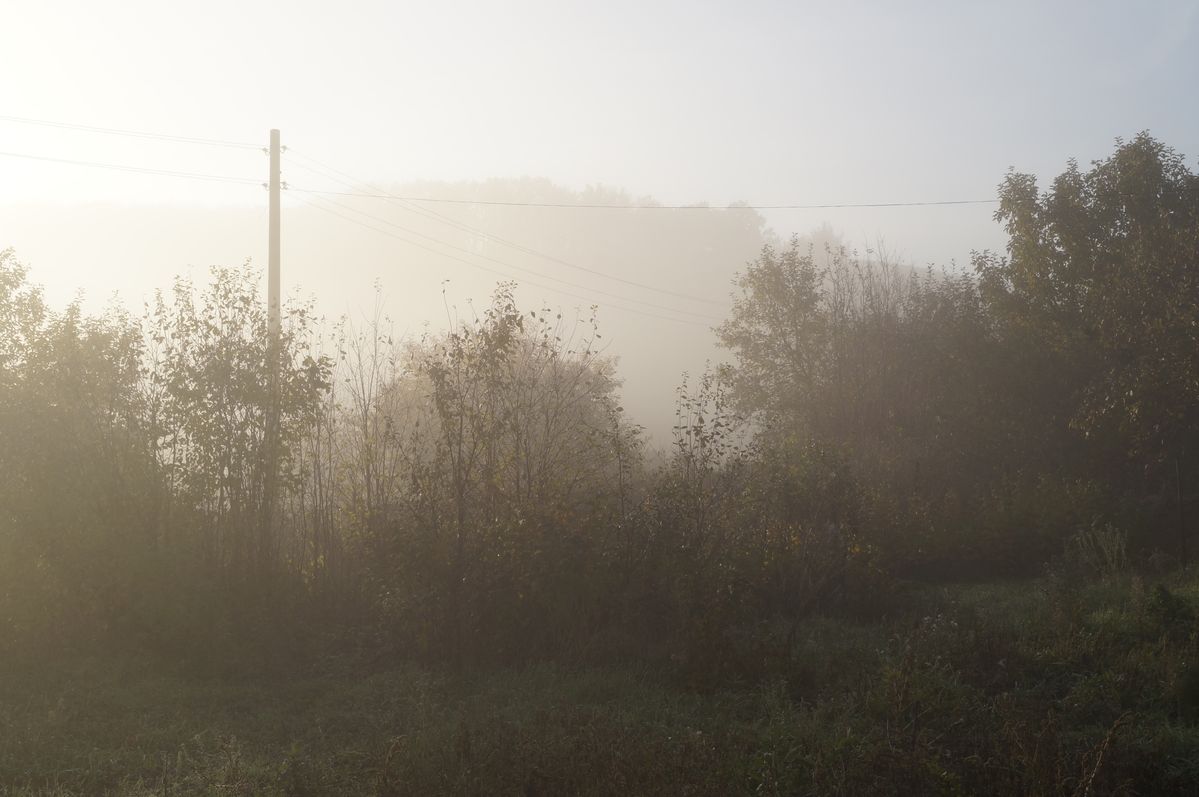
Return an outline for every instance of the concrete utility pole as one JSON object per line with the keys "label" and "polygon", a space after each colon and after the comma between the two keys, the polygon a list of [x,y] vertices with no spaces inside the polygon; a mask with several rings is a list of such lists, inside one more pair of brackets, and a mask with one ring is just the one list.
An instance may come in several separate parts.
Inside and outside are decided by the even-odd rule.
{"label": "concrete utility pole", "polygon": [[280,131],[274,128],[270,131],[269,224],[268,261],[268,317],[267,368],[268,392],[264,446],[264,473],[262,503],[262,517],[257,550],[258,567],[261,574],[269,567],[272,549],[279,464],[280,442],[279,416],[280,412],[279,390],[280,344],[281,335],[280,258]]}
{"label": "concrete utility pole", "polygon": [[281,326],[280,317],[280,131],[273,128],[270,132],[269,230],[269,248],[268,263],[269,267],[268,288],[269,335],[271,344],[278,344]]}

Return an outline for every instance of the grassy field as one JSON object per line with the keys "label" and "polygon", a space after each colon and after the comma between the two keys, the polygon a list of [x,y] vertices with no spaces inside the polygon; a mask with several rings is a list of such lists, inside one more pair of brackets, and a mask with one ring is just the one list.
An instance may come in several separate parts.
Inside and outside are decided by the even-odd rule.
{"label": "grassy field", "polygon": [[[96,794],[414,794],[1199,794],[1199,661],[1194,607],[1199,606],[1199,579],[1176,576],[1162,583],[1123,576],[1087,584],[1056,576],[1028,583],[912,589],[894,618],[872,624],[815,618],[796,629],[785,655],[743,663],[739,673],[706,681],[676,667],[576,669],[545,665],[451,677],[416,668],[330,661],[272,674],[201,677],[128,656],[5,665],[0,683],[0,793],[25,795]],[[782,630],[757,629],[756,638],[783,639]]]}

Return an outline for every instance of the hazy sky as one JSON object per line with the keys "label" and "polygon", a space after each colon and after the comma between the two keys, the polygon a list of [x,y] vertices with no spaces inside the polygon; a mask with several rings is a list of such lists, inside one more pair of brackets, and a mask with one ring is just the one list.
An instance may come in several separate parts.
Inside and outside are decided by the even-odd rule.
{"label": "hazy sky", "polygon": [[[1194,160],[1199,151],[1199,2],[1081,3],[521,2],[66,2],[7,0],[0,11],[0,115],[265,144],[269,128],[278,127],[292,150],[375,182],[448,181],[532,176],[577,190],[598,183],[669,203],[809,204],[990,198],[1008,166],[1050,177],[1072,156],[1083,163],[1110,153],[1114,140],[1147,129]],[[56,299],[76,288],[137,294],[199,264],[265,260],[265,192],[259,187],[117,172],[0,156],[0,248],[12,245]],[[766,219],[778,234],[808,231],[827,221],[859,246],[880,239],[915,263],[964,263],[971,249],[1004,245],[989,205],[942,208],[769,212]],[[0,151],[265,180],[266,158],[258,151],[152,141],[0,122]],[[196,232],[147,247],[135,223],[147,206],[187,208]],[[311,277],[305,288],[326,296],[320,268],[285,246],[284,267]],[[404,268],[425,269],[429,285],[454,267],[407,251]],[[614,352],[651,358],[653,341],[616,338]],[[337,187],[292,165],[284,176],[296,187]],[[352,227],[341,232],[373,253],[382,245],[370,230]],[[375,276],[401,287],[411,276],[381,261]],[[658,363],[664,385],[694,363]],[[339,283],[335,313],[357,294]],[[564,210],[530,210],[547,227]],[[461,287],[476,298],[490,277]],[[440,295],[430,297],[427,318],[438,318]],[[665,263],[662,280],[675,281],[679,270]],[[635,288],[605,288],[642,298]],[[399,310],[419,317],[419,305]]]}

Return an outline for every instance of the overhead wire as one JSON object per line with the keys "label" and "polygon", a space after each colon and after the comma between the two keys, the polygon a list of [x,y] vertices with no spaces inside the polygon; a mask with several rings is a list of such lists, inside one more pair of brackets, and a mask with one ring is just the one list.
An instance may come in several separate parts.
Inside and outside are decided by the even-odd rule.
{"label": "overhead wire", "polygon": [[662,311],[687,315],[714,322],[722,320],[718,317],[674,307],[662,305],[631,297],[615,294],[529,269],[512,263],[479,253],[418,231],[381,217],[373,215],[334,200],[323,198],[321,200],[353,213],[357,213],[368,218],[456,251],[491,262],[499,266],[534,275],[540,279],[547,279],[577,289],[625,302],[632,302]]}
{"label": "overhead wire", "polygon": [[678,205],[602,203],[568,203],[507,201],[455,198],[400,196],[385,193],[353,192],[315,189],[293,186],[292,190],[311,194],[381,199],[397,199],[413,202],[484,205],[489,206],[576,209],[597,209],[651,211],[715,211],[758,210],[803,210],[826,209],[922,207],[988,204],[998,204],[999,199],[973,199],[885,202],[802,204],[758,205],[737,204],[722,208],[700,204]]}
{"label": "overhead wire", "polygon": [[[717,320],[712,316],[611,293],[538,272],[458,246],[328,198],[332,196],[386,199],[411,212],[560,265],[642,289],[690,301],[721,305],[718,301],[658,287],[580,265],[477,228],[415,203],[544,208],[631,210],[719,210],[705,205],[649,205],[643,204],[530,202],[403,196],[385,192],[368,183],[308,156],[292,151],[289,155],[314,164],[310,166],[298,161],[292,163],[353,190],[365,186],[368,190],[335,191],[289,186],[291,191],[314,196],[325,202],[465,254],[588,292],[642,305],[674,314]],[[16,116],[0,115],[0,121],[143,139],[244,149],[264,149],[253,143],[96,126]],[[134,173],[246,185],[264,185],[259,180],[250,178],[0,151],[1,156]],[[777,210],[914,207],[995,204],[998,198],[925,201],[764,205],[733,204],[727,210]],[[509,279],[510,275],[407,239],[302,198],[304,204],[417,247]],[[661,319],[703,326],[697,322],[653,313],[608,302],[614,308]],[[531,285],[590,302],[591,298],[526,280]],[[315,167],[321,167],[354,181],[349,183]]]}
{"label": "overhead wire", "polygon": [[[327,213],[410,245],[483,271],[497,275],[505,279],[512,279],[511,275],[404,237],[392,232],[323,206],[314,201],[301,198],[302,203],[316,210]],[[662,320],[702,327],[709,326],[698,321],[659,314],[606,301],[605,306],[631,313]],[[525,279],[524,284],[551,291],[586,302],[590,305],[595,303],[593,298]]]}
{"label": "overhead wire", "polygon": [[[369,189],[378,191],[384,196],[392,198],[394,204],[411,212],[431,218],[463,231],[475,234],[509,247],[576,270],[639,288],[690,301],[714,305],[723,307],[726,303],[721,301],[654,286],[647,283],[629,279],[574,263],[523,244],[518,243],[473,226],[432,210],[415,205],[412,200],[404,199],[383,191],[375,186],[303,153],[298,153],[293,150],[288,151],[289,157],[307,161],[332,173],[327,173],[301,162],[293,164],[352,189],[364,186]],[[347,180],[341,179],[334,175],[340,175]]]}
{"label": "overhead wire", "polygon": [[0,151],[0,156],[111,170],[126,172],[202,180],[252,185],[261,185],[263,181],[250,178],[202,173],[161,169],[83,160],[69,159],[4,151]]}
{"label": "overhead wire", "polygon": [[[384,192],[334,191],[292,186],[291,190],[303,193],[333,196],[349,196],[414,202],[544,208],[587,209],[705,211],[712,210],[792,210],[917,207],[995,204],[999,202],[997,198],[914,201],[842,203],[782,204],[764,205],[734,204],[721,208],[700,204],[673,205],[618,203],[575,203],[531,202],[435,197],[400,196]],[[7,115],[0,115],[0,121],[138,138],[245,149],[263,150],[263,146],[255,143],[161,133],[123,128],[114,128],[59,121]],[[300,155],[305,159],[332,171],[337,170],[309,156]],[[172,173],[167,170],[143,170],[136,167],[118,167],[150,173]],[[342,172],[341,174],[367,187],[371,185]],[[95,165],[87,162],[61,160],[61,162]],[[36,157],[7,153],[3,154],[19,157]],[[490,236],[498,241],[498,236]]]}
{"label": "overhead wire", "polygon": [[250,143],[198,137],[167,134],[119,128],[113,128],[6,115],[0,115],[0,121],[14,123],[129,137],[144,139],[243,149],[262,149],[262,145]]}
{"label": "overhead wire", "polygon": [[365,217],[443,246],[506,268],[534,275],[540,279],[547,279],[577,289],[625,302],[631,302],[666,312],[691,316],[713,322],[718,322],[722,319],[715,316],[617,294],[577,283],[530,269],[462,247],[397,223],[328,198],[322,198],[322,201],[332,204],[345,210]]}
{"label": "overhead wire", "polygon": [[[508,263],[452,244],[332,200],[321,199],[351,212],[355,212],[443,246],[519,271],[530,273],[568,286],[673,313],[693,316],[711,321],[719,321],[715,317],[605,292]],[[0,151],[0,156],[133,173],[249,185],[261,185],[260,181],[250,178],[161,169],[120,164]],[[510,273],[500,272],[397,236],[393,236],[410,244],[489,272],[507,279],[513,278]],[[683,323],[696,323],[689,320],[660,315],[637,309],[606,302],[609,306],[626,311]],[[310,202],[306,204],[384,234],[390,233]],[[590,302],[592,298],[526,280],[528,284]]]}

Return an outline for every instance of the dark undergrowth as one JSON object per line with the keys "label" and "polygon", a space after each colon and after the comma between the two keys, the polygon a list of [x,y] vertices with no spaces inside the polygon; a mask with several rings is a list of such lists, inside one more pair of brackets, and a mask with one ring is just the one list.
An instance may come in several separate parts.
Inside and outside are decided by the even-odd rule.
{"label": "dark undergrowth", "polygon": [[913,589],[894,619],[869,624],[817,618],[793,628],[762,628],[745,632],[743,659],[720,662],[719,677],[705,677],[701,662],[593,669],[544,665],[446,675],[409,665],[381,666],[334,660],[277,671],[207,678],[131,655],[67,659],[34,669],[9,662],[0,689],[0,789],[9,794],[313,794],[871,794],[1150,795],[1199,793],[1199,674],[1195,609],[1199,604],[1199,578],[1176,576],[1159,583],[1130,574],[1086,581],[1060,574],[1029,582]]}

